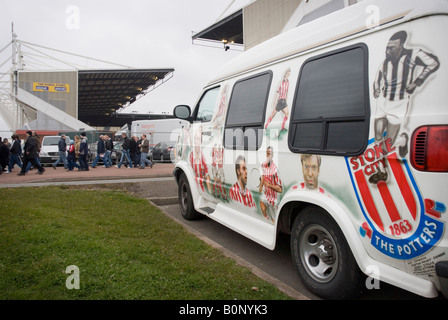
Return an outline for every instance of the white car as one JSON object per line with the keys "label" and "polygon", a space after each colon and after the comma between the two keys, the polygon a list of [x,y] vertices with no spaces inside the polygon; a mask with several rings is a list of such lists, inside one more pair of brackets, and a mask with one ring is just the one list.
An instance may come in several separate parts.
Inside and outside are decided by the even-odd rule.
{"label": "white car", "polygon": [[[62,136],[44,136],[42,140],[41,149],[39,155],[40,161],[42,165],[48,164],[52,164],[59,158],[58,149],[58,143],[61,137]],[[70,138],[66,136],[66,140],[67,148],[70,144]]]}

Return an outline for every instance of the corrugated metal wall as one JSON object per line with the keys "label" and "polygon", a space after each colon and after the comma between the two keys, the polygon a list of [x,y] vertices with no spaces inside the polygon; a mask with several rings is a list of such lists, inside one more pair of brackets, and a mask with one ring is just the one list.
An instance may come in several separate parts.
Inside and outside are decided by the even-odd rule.
{"label": "corrugated metal wall", "polygon": [[252,3],[243,9],[244,40],[245,50],[246,50],[268,39],[281,33],[286,23],[292,16],[299,5],[303,0],[259,0]]}
{"label": "corrugated metal wall", "polygon": [[[74,117],[77,118],[77,101],[78,91],[77,89],[78,75],[77,71],[57,71],[55,72],[51,71],[47,72],[43,71],[34,72],[20,71],[18,76],[19,80],[18,82],[19,87],[34,95],[52,105]],[[57,84],[68,85],[68,92],[45,92],[36,90],[33,86],[34,83],[40,83]]]}
{"label": "corrugated metal wall", "polygon": [[316,19],[343,8],[357,3],[360,0],[258,0],[243,8],[244,45],[246,50],[285,31]]}

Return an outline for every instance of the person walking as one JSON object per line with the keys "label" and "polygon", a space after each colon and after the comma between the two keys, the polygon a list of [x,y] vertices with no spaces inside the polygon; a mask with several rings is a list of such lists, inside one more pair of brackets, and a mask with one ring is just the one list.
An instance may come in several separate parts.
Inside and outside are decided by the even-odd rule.
{"label": "person walking", "polygon": [[[81,140],[79,136],[77,135],[76,134],[74,138],[75,154],[75,164],[78,160],[79,163],[79,153]],[[81,171],[81,167],[82,166],[78,165],[78,170]]]}
{"label": "person walking", "polygon": [[1,171],[8,172],[6,170],[9,163],[10,153],[9,142],[7,138],[4,138],[2,141],[0,137],[0,163]]}
{"label": "person walking", "polygon": [[129,164],[129,166],[128,168],[132,168],[132,162],[130,156],[130,141],[126,134],[127,133],[122,133],[123,140],[122,149],[122,153],[121,158],[119,164],[115,167],[120,168],[124,160],[125,157]]}
{"label": "person walking", "polygon": [[112,161],[111,156],[113,149],[113,142],[111,138],[107,135],[105,135],[104,138],[105,149],[104,162],[105,167],[108,168],[112,166]]}
{"label": "person walking", "polygon": [[[32,131],[32,135],[31,138],[34,139],[37,146],[37,157],[35,158],[37,163],[41,164],[39,156],[41,148],[41,141],[39,137],[35,131]],[[35,168],[34,167],[31,162],[28,162],[28,164],[25,169],[25,173],[26,173],[30,170]]]}
{"label": "person walking", "polygon": [[87,163],[88,147],[88,140],[84,131],[82,134],[81,132],[81,141],[79,151],[79,160],[80,166],[82,171],[89,171],[88,162]]}
{"label": "person walking", "polygon": [[105,148],[105,144],[103,139],[103,135],[100,135],[97,144],[97,154],[91,166],[92,168],[96,168],[97,162],[102,158],[104,163]]}
{"label": "person walking", "polygon": [[147,159],[147,155],[149,151],[149,140],[146,139],[146,134],[143,134],[141,138],[141,143],[139,144],[140,150],[140,169],[145,169],[146,164],[148,164],[152,169],[153,163],[149,160]]}
{"label": "person walking", "polygon": [[17,164],[21,169],[22,167],[22,163],[21,158],[22,152],[21,141],[18,135],[14,134],[10,137],[14,140],[13,141],[10,151],[10,155],[8,169],[8,173],[12,172],[12,170],[15,164]]}
{"label": "person walking", "polygon": [[74,140],[70,140],[70,145],[68,149],[67,161],[68,171],[72,171],[74,168],[74,167],[78,168],[79,171],[80,167],[76,162],[76,159],[75,144]]}
{"label": "person walking", "polygon": [[136,136],[131,136],[130,141],[130,157],[135,168],[137,168],[140,162],[140,157],[137,158],[137,153],[139,157],[140,155],[140,151],[138,145],[138,137]]}
{"label": "person walking", "polygon": [[67,148],[66,138],[65,134],[62,134],[60,140],[59,138],[58,147],[58,153],[59,157],[52,166],[54,170],[58,166],[61,161],[62,161],[65,169],[67,169],[68,168],[67,163],[67,154],[66,156]]}
{"label": "person walking", "polygon": [[24,160],[20,173],[17,174],[20,175],[25,175],[25,171],[27,167],[28,163],[32,163],[34,167],[38,168],[38,174],[42,174],[45,170],[37,159],[39,150],[37,139],[36,139],[31,135],[33,135],[31,131],[27,131],[26,134],[28,135],[24,148]]}
{"label": "person walking", "polygon": [[[140,167],[141,153],[141,149],[140,145],[142,144],[142,137],[138,138],[140,137],[135,136],[135,140],[137,145],[137,150],[135,159],[135,163],[137,163]],[[149,152],[149,149],[148,150]]]}

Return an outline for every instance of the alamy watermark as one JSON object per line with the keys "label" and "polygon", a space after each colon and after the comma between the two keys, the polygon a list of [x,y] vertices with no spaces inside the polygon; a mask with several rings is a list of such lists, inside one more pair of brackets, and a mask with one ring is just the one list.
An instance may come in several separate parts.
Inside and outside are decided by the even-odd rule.
{"label": "alamy watermark", "polygon": [[72,30],[79,30],[80,28],[80,10],[78,6],[74,5],[70,5],[66,7],[66,15],[67,15],[65,23],[67,29]]}
{"label": "alamy watermark", "polygon": [[365,12],[367,16],[366,20],[365,21],[365,25],[367,29],[374,29],[379,28],[380,24],[380,10],[378,6],[373,5],[369,5],[368,7],[367,5]]}
{"label": "alamy watermark", "polygon": [[71,275],[67,277],[66,282],[66,288],[70,290],[75,289],[80,289],[80,272],[79,268],[75,265],[71,265],[66,268],[66,274],[70,274]]}
{"label": "alamy watermark", "polygon": [[379,290],[380,288],[380,271],[377,265],[370,265],[366,267],[366,273],[368,276],[365,282],[365,285],[368,290]]}

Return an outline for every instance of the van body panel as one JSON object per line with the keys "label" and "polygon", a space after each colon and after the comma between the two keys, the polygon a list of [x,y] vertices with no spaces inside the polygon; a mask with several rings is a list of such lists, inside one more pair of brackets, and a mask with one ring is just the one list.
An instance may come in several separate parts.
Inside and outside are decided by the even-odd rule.
{"label": "van body panel", "polygon": [[[361,271],[373,277],[426,297],[435,297],[442,288],[435,270],[435,264],[448,260],[447,209],[448,172],[428,172],[415,167],[411,162],[417,147],[412,144],[416,130],[424,126],[448,126],[447,92],[448,74],[445,64],[448,59],[448,48],[443,31],[448,29],[448,1],[364,1],[284,33],[241,54],[220,71],[204,89],[192,114],[193,121],[184,127],[176,149],[176,167],[187,175],[196,210],[270,249],[275,249],[277,233],[292,226],[292,219],[300,216],[305,205],[319,208],[333,218],[342,232]],[[439,137],[448,147],[447,138]]]}

